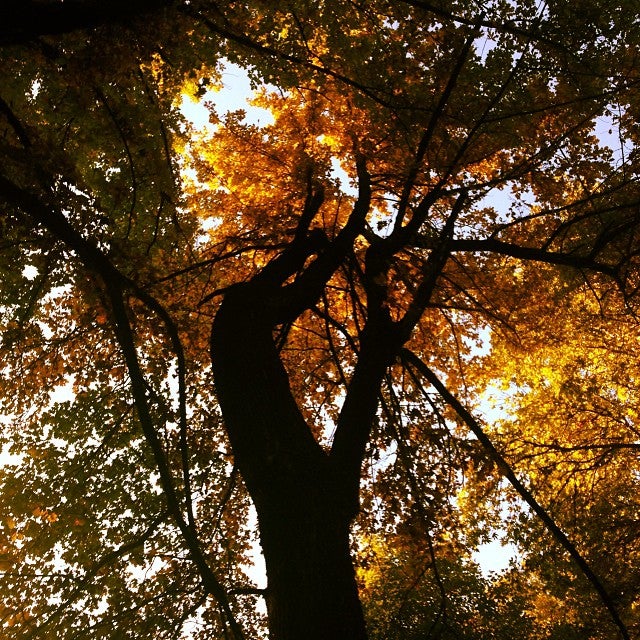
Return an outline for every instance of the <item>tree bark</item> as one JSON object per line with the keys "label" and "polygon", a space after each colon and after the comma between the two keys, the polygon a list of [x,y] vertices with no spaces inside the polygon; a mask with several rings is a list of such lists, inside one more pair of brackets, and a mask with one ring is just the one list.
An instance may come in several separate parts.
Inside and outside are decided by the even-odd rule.
{"label": "tree bark", "polygon": [[270,637],[275,640],[365,640],[367,636],[349,549],[349,529],[354,509],[346,499],[330,459],[313,437],[291,393],[288,377],[275,346],[272,334],[274,323],[270,305],[274,291],[266,294],[264,288],[254,283],[235,287],[227,293],[214,321],[211,338],[212,362],[217,394],[236,462],[257,510],[261,541],[268,576],[267,599]]}
{"label": "tree bark", "polygon": [[259,509],[260,536],[266,563],[268,581],[267,604],[271,640],[291,640],[304,638],[311,640],[363,640],[367,637],[349,549],[349,523],[336,514],[331,496],[317,487],[292,487],[276,501]]}

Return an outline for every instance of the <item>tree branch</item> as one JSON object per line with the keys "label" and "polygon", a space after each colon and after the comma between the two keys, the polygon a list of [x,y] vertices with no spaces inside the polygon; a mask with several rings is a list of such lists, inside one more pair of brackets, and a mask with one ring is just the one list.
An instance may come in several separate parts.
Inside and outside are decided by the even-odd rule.
{"label": "tree branch", "polygon": [[390,101],[383,98],[370,88],[355,80],[340,73],[335,70],[274,48],[256,41],[246,34],[235,32],[228,28],[215,23],[202,13],[184,5],[180,10],[184,13],[201,22],[212,32],[246,48],[267,56],[287,62],[334,79],[354,88],[381,106],[392,109],[399,108]]}
{"label": "tree branch", "polygon": [[439,17],[470,26],[478,26],[494,30],[498,32],[518,36],[530,40],[542,43],[552,48],[559,50],[564,53],[573,53],[560,43],[544,37],[531,30],[520,26],[512,21],[499,21],[487,19],[482,14],[480,17],[468,18],[452,11],[423,0],[402,0],[403,4],[422,9]]}
{"label": "tree branch", "polygon": [[547,529],[561,546],[566,550],[579,568],[592,585],[606,608],[624,640],[631,640],[625,625],[622,621],[612,599],[599,578],[593,571],[587,562],[567,536],[560,528],[549,514],[537,501],[531,493],[518,478],[509,464],[483,430],[480,424],[462,404],[447,388],[421,358],[408,349],[402,349],[401,357],[406,366],[414,367],[436,390],[444,400],[456,413],[476,437],[503,475],[532,510],[540,519]]}
{"label": "tree branch", "polygon": [[456,200],[442,230],[433,244],[432,250],[427,259],[424,271],[424,276],[417,289],[406,312],[399,322],[399,327],[406,341],[432,298],[433,292],[452,251],[455,224],[467,200],[467,191],[463,190]]}
{"label": "tree branch", "polygon": [[[465,42],[458,56],[445,87],[426,127],[419,144],[398,204],[392,237],[402,232],[402,226],[411,193],[419,170],[433,137],[437,125],[453,93],[460,75],[463,69],[474,41],[478,34],[478,27],[476,26]],[[408,226],[407,232],[415,233],[422,224],[428,210],[428,206],[423,216],[414,216]],[[439,192],[438,188],[432,191]]]}
{"label": "tree branch", "polygon": [[[600,262],[589,256],[582,256],[571,253],[549,251],[533,247],[527,247],[490,238],[485,239],[463,238],[450,240],[450,253],[461,252],[495,253],[525,261],[533,261],[565,266],[598,272],[616,278],[618,273],[616,267]],[[434,249],[439,241],[423,236],[418,236],[413,246],[419,248]]]}
{"label": "tree branch", "polygon": [[[116,269],[100,249],[76,231],[62,213],[40,201],[36,196],[18,187],[5,177],[0,175],[0,197],[10,205],[17,206],[36,222],[44,227],[78,256],[85,267],[99,276],[105,285],[113,317],[113,326],[129,375],[132,393],[142,431],[151,450],[157,467],[168,510],[181,532],[192,559],[198,570],[204,588],[214,596],[224,610],[237,640],[242,640],[243,632],[233,614],[226,592],[210,567],[203,553],[195,531],[184,519],[168,462],[154,424],[147,396],[146,382],[139,363],[132,330],[122,294],[133,283]],[[152,300],[151,296],[146,296],[146,302]]]}
{"label": "tree branch", "polygon": [[[348,220],[332,241],[328,241],[321,231],[315,238],[310,233],[305,240],[311,249],[318,249],[316,258],[309,264],[295,281],[281,289],[273,300],[276,313],[274,320],[275,324],[291,321],[306,309],[311,308],[320,298],[325,285],[341,264],[352,249],[355,239],[363,231],[371,200],[371,182],[364,157],[356,150],[356,165],[358,177],[358,196]],[[281,283],[303,265],[305,260],[310,254],[310,250],[302,251],[304,244],[294,240],[288,249],[256,276],[255,281],[259,282],[272,277],[271,273],[277,274],[277,285]],[[318,210],[322,202],[320,193],[316,192],[306,202],[304,215],[307,219]]]}
{"label": "tree branch", "polygon": [[157,530],[160,524],[165,520],[167,513],[165,512],[154,519],[145,530],[142,534],[130,542],[124,544],[106,554],[96,562],[93,565],[81,578],[75,580],[77,584],[68,596],[64,602],[60,603],[52,613],[40,624],[33,631],[28,637],[35,637],[40,635],[43,631],[57,620],[68,606],[72,603],[75,597],[83,592],[90,583],[102,570],[143,545]]}

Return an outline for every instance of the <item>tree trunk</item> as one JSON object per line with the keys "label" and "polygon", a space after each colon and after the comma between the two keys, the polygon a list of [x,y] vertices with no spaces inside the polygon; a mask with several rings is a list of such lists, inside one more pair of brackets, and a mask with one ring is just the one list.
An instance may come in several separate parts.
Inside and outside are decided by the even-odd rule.
{"label": "tree trunk", "polygon": [[227,293],[214,322],[211,340],[213,370],[218,398],[236,462],[257,510],[261,542],[266,564],[268,581],[267,600],[270,636],[272,640],[365,640],[367,636],[349,549],[349,528],[354,512],[345,506],[345,497],[328,456],[314,439],[291,393],[288,379],[273,340],[268,298],[256,286],[242,285]]}
{"label": "tree trunk", "polygon": [[349,549],[349,525],[337,516],[327,497],[303,491],[292,498],[291,493],[281,497],[277,504],[261,505],[259,517],[261,540],[267,568],[268,584],[267,600],[270,634],[271,640],[366,640],[366,632]]}

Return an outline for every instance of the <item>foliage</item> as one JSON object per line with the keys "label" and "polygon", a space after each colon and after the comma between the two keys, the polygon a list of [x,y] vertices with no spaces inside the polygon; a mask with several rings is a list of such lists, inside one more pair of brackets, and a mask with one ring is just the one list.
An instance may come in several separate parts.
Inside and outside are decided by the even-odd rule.
{"label": "foliage", "polygon": [[[0,614],[4,638],[177,638],[264,637],[264,596],[275,640],[272,567],[269,594],[256,585],[250,566],[272,508],[267,476],[287,489],[316,484],[309,495],[331,494],[344,536],[349,531],[370,638],[628,638],[639,632],[638,403],[639,104],[639,26],[635,1],[485,2],[287,2],[133,1],[126,3],[27,2],[7,14],[0,42],[0,292],[2,448],[9,457],[0,471]],[[215,102],[226,64],[243,67],[254,85],[253,104],[270,112],[273,122],[255,125],[242,111],[227,112]],[[484,576],[470,554],[501,527],[522,558],[500,575]],[[247,344],[228,346],[257,375],[227,381],[220,336],[227,316],[245,310]],[[250,407],[274,407],[250,433],[232,397],[241,391]],[[208,106],[210,125],[197,128],[179,112],[184,95]]]}

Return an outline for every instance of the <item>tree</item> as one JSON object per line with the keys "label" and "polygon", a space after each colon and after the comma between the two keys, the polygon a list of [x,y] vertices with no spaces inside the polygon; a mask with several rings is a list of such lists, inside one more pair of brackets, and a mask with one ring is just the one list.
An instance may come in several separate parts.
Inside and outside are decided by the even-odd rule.
{"label": "tree", "polygon": [[[504,581],[520,590],[513,602],[537,602],[531,637],[542,637],[551,621],[539,598],[571,582],[572,606],[588,602],[593,613],[577,621],[584,637],[629,636],[637,626],[637,554],[624,555],[602,543],[636,540],[637,437],[632,352],[639,332],[635,311],[638,271],[638,26],[634,2],[595,0],[585,3],[490,2],[480,8],[465,2],[292,2],[278,9],[262,2],[105,2],[28,2],[7,10],[0,58],[2,149],[2,409],[8,417],[3,443],[18,458],[2,470],[4,624],[11,637],[257,638],[265,631],[257,602],[264,597],[270,639],[367,638],[354,564],[368,559],[361,541],[378,535],[391,567],[408,560],[387,546],[416,521],[431,550],[427,567],[441,592],[478,594],[477,572],[446,557],[453,536],[462,555],[497,524],[500,505],[514,498],[500,478],[507,478],[532,512],[513,517],[508,534],[521,543],[535,575],[514,569]],[[200,134],[179,117],[182,94],[200,98],[217,83],[226,60],[246,67],[274,123],[260,127],[246,121],[243,113],[212,113],[212,127]],[[268,579],[267,590],[257,589],[246,573],[253,546],[251,511],[255,510]],[[483,399],[501,383],[513,408],[493,430],[482,425]],[[433,592],[405,595],[433,616]],[[606,506],[614,504],[619,517],[610,528]],[[439,619],[421,628],[446,630]]]}

